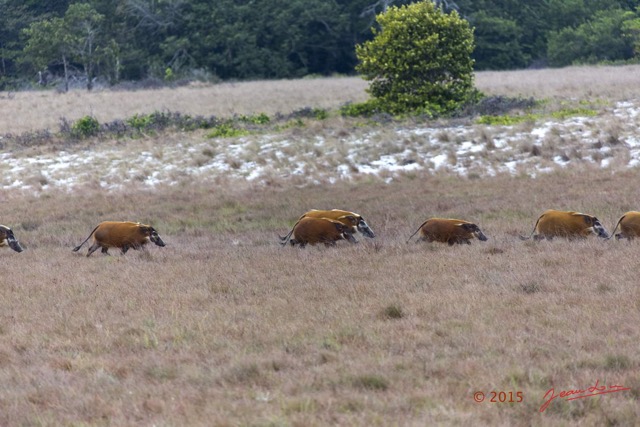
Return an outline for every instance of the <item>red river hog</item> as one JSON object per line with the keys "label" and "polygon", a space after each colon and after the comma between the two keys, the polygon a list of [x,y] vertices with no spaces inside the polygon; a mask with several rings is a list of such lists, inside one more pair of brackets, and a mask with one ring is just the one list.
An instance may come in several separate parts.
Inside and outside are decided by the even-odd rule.
{"label": "red river hog", "polygon": [[602,238],[608,238],[609,236],[606,230],[595,216],[573,211],[546,210],[538,219],[533,230],[529,236],[521,236],[521,239],[526,240],[532,237],[536,240],[546,239],[550,240],[554,237],[562,237],[571,239],[580,238],[585,238],[590,235],[594,234]]}
{"label": "red river hog", "polygon": [[481,241],[487,241],[488,239],[476,224],[467,221],[456,219],[432,218],[427,220],[407,239],[407,244],[415,234],[419,232],[421,237],[417,241],[422,241],[447,243],[450,245],[466,243],[471,244],[471,239],[476,238]]}
{"label": "red river hog", "polygon": [[625,238],[632,240],[636,237],[640,237],[640,212],[636,211],[629,211],[624,214],[619,220],[609,238],[613,237],[619,225],[621,232],[614,236],[619,240]]}
{"label": "red river hog", "polygon": [[22,252],[23,250],[20,244],[15,237],[13,231],[8,227],[0,224],[0,247],[4,247],[7,246],[17,252]]}
{"label": "red river hog", "polygon": [[105,221],[96,226],[89,236],[78,246],[72,250],[76,253],[93,235],[93,243],[88,249],[87,257],[100,248],[102,253],[107,254],[110,247],[119,248],[124,255],[130,249],[137,250],[150,241],[161,247],[166,245],[159,236],[156,230],[151,226],[133,222]]}
{"label": "red river hog", "polygon": [[357,242],[353,236],[353,231],[352,227],[346,225],[339,221],[326,218],[320,218],[306,217],[299,220],[294,227],[292,232],[293,236],[289,241],[292,246],[298,244],[304,248],[307,244],[314,245],[322,242],[327,246],[335,246],[336,242],[343,239],[353,243]]}
{"label": "red river hog", "polygon": [[[313,209],[303,214],[298,220],[290,232],[285,237],[281,237],[281,244],[285,245],[293,233],[293,231],[300,221],[304,218],[325,218],[338,221],[349,227],[353,230],[352,234],[357,231],[361,233],[366,237],[371,238],[376,237],[373,231],[366,222],[361,215],[353,212],[338,209],[326,210],[319,210]],[[352,236],[351,242],[357,243],[357,240]]]}

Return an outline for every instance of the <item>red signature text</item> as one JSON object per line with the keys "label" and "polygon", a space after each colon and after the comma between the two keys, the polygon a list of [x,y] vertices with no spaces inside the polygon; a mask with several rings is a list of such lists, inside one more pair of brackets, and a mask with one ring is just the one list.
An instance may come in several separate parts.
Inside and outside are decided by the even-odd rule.
{"label": "red signature text", "polygon": [[599,386],[599,380],[596,380],[595,385],[592,386],[586,389],[566,390],[561,391],[557,395],[554,388],[549,389],[543,397],[544,402],[538,412],[543,412],[547,409],[551,402],[557,398],[565,398],[569,401],[593,396],[630,390],[630,388],[619,385],[613,385],[607,386],[605,385]]}

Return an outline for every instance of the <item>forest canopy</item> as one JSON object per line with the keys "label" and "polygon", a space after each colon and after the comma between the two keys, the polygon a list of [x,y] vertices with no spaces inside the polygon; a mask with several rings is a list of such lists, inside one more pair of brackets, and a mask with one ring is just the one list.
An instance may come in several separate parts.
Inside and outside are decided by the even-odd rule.
{"label": "forest canopy", "polygon": [[[0,90],[14,89],[39,83],[45,86],[62,79],[80,82],[90,89],[96,80],[110,86],[122,82],[154,79],[168,82],[182,79],[225,80],[296,78],[311,75],[354,74],[358,62],[354,47],[372,39],[376,16],[391,6],[401,6],[417,2],[402,0],[107,0],[73,1],[0,0]],[[445,11],[455,10],[474,29],[475,49],[472,55],[476,70],[493,69],[497,70],[588,63],[637,61],[640,51],[640,0],[530,0],[439,0],[433,2]]]}

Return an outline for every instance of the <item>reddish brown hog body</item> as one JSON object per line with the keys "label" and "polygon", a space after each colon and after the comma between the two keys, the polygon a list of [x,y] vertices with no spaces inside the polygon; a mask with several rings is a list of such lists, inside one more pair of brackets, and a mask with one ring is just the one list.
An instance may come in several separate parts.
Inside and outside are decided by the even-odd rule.
{"label": "reddish brown hog body", "polygon": [[600,222],[595,216],[573,211],[546,210],[538,219],[530,236],[520,236],[524,240],[528,239],[532,237],[536,240],[546,239],[550,240],[554,237],[561,237],[570,239],[585,238],[590,235],[594,234],[602,238],[608,238],[609,236],[607,232]]}
{"label": "reddish brown hog body", "polygon": [[[629,211],[624,214],[619,220],[610,236],[615,235],[616,239],[619,240],[625,238],[631,240],[637,237],[640,237],[640,212],[636,211]],[[621,233],[615,234],[615,232],[619,225]]]}
{"label": "reddish brown hog body", "polygon": [[119,248],[124,255],[130,248],[136,250],[142,247],[150,241],[161,247],[165,245],[155,229],[148,225],[132,222],[105,221],[99,224],[81,244],[72,250],[77,252],[93,235],[93,245],[88,249],[87,257],[100,248],[102,253],[108,254],[108,248]]}
{"label": "reddish brown hog body", "polygon": [[334,246],[336,242],[343,239],[354,243],[353,229],[339,221],[325,218],[321,218],[305,217],[298,221],[293,230],[293,238],[288,241],[292,246],[299,244],[302,248],[308,244],[313,245],[322,243],[328,246]]}
{"label": "reddish brown hog body", "polygon": [[466,243],[470,244],[472,239],[476,238],[481,241],[489,240],[476,224],[466,221],[457,219],[431,218],[424,222],[409,238],[407,242],[419,231],[421,236],[418,241],[425,240],[429,242],[436,242],[447,243],[450,245]]}
{"label": "reddish brown hog body", "polygon": [[4,247],[7,246],[17,252],[22,252],[23,249],[18,241],[15,237],[13,231],[8,227],[0,224],[0,247]]}
{"label": "reddish brown hog body", "polygon": [[[328,210],[320,210],[312,209],[301,216],[291,230],[285,237],[281,237],[281,244],[285,245],[293,233],[293,231],[300,221],[304,218],[325,218],[341,222],[346,226],[351,227],[353,233],[358,232],[362,233],[366,237],[374,239],[375,235],[373,231],[366,222],[362,216],[356,213],[348,211],[336,209]],[[350,241],[354,243],[358,243],[354,236]]]}

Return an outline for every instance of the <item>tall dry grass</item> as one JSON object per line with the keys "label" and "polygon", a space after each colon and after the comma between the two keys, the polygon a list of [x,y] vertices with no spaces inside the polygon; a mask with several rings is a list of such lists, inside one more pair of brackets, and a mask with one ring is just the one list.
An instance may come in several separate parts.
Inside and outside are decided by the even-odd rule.
{"label": "tall dry grass", "polygon": [[[580,210],[597,216],[610,231],[622,212],[638,208],[638,169],[603,170],[585,165],[530,179],[523,176],[470,179],[443,174],[411,173],[384,184],[367,176],[334,185],[297,185],[297,181],[275,180],[266,186],[222,178],[206,184],[192,180],[151,190],[136,183],[119,192],[89,185],[72,192],[50,190],[37,195],[16,190],[0,190],[3,223],[10,226],[27,250],[19,254],[3,248],[0,296],[0,425],[505,425],[635,425],[640,417],[640,305],[638,243],[596,240],[524,242],[517,237],[530,232],[538,215],[547,208]],[[378,236],[354,246],[295,248],[278,246],[278,240],[307,209],[337,207],[361,212]],[[107,256],[70,252],[100,220],[138,220],[154,225],[168,246]],[[457,217],[476,222],[491,240],[463,246],[404,243],[422,221],[431,216]],[[39,103],[27,94],[3,95],[2,102],[14,101],[10,132],[21,131],[17,110],[36,120],[88,114],[89,108],[65,105],[62,100],[107,95],[107,93],[44,94]],[[120,118],[165,107],[148,101],[161,92],[120,93],[117,102],[82,101],[99,108],[110,108]],[[590,387],[595,383],[626,386],[632,390],[571,401],[556,399],[543,414],[539,410],[546,392]],[[489,73],[495,92],[528,95],[540,90],[538,72],[523,73],[521,90],[498,86],[497,74]],[[222,111],[233,101],[249,112],[265,111],[266,105],[231,93],[211,103]],[[477,392],[523,392],[521,403],[473,402]],[[162,141],[182,138],[177,133],[133,142],[126,140],[85,144],[79,150],[101,150],[103,144],[143,144],[146,150]],[[327,88],[309,104],[344,101]],[[610,101],[621,99],[623,92],[602,86],[598,96]],[[184,89],[194,106],[208,89]],[[269,103],[294,103],[283,95],[290,81]],[[570,97],[573,89],[559,87],[551,96]],[[575,89],[575,97],[591,96],[584,84]],[[61,106],[34,112],[48,101]],[[133,97],[148,103],[133,108]],[[167,109],[191,112],[172,105]]]}
{"label": "tall dry grass", "polygon": [[0,134],[25,132],[46,129],[57,133],[62,118],[73,121],[88,115],[92,116],[102,123],[129,118],[137,114],[148,114],[157,111],[170,111],[193,115],[226,117],[264,113],[272,116],[277,113],[287,114],[305,107],[335,109],[347,102],[359,102],[366,99],[366,82],[356,78],[329,78],[325,79],[311,79],[225,83],[213,85],[198,85],[150,90],[128,91],[116,91],[108,90],[87,92],[80,90],[63,93],[53,91],[2,93],[0,97]]}
{"label": "tall dry grass", "polygon": [[[610,230],[621,212],[637,206],[638,171],[615,174],[593,170],[558,173],[534,180],[503,177],[472,181],[446,176],[405,178],[384,186],[376,182],[302,188],[232,185],[209,188],[196,185],[152,191],[52,193],[38,198],[3,193],[3,222],[10,224],[27,250],[20,254],[2,251],[0,379],[4,385],[0,400],[0,425],[423,425],[427,424],[482,425],[633,425],[640,417],[639,303],[637,243],[589,239],[582,241],[521,242],[517,236],[528,233],[544,208],[576,209],[597,215]],[[306,208],[350,208],[362,214],[377,233],[376,239],[329,249],[280,247],[277,240]],[[101,219],[129,219],[153,223],[168,246],[105,256],[70,252]],[[466,218],[478,223],[491,240],[466,246],[404,243],[422,220],[434,215]],[[590,387],[597,379],[602,384],[628,386],[630,391],[571,401],[558,399],[543,413],[538,413],[545,392]],[[474,403],[474,392],[523,392],[522,403]]]}
{"label": "tall dry grass", "polygon": [[537,99],[575,100],[592,101],[622,101],[637,98],[640,94],[638,83],[640,79],[640,65],[629,65],[627,66],[576,66],[557,69],[520,70],[506,72],[484,71],[476,74],[476,85],[482,91],[489,94],[498,94],[508,96],[514,96],[533,97]]}
{"label": "tall dry grass", "polygon": [[[116,91],[108,90],[88,92],[80,90],[63,93],[44,91],[0,93],[0,135],[11,133],[15,134],[46,129],[56,133],[62,119],[73,121],[90,114],[102,123],[131,117],[136,114],[147,114],[157,111],[173,111],[194,115],[229,117],[235,114],[239,115],[289,113],[306,107],[334,109],[348,102],[360,102],[367,99],[366,89],[369,83],[357,77],[336,77],[332,78],[227,83],[212,85],[195,85],[184,87],[134,91]],[[640,97],[640,65],[629,66],[571,67],[559,69],[525,70],[493,72],[477,72],[475,85],[483,92],[489,95],[562,99],[603,100],[617,101]]]}

